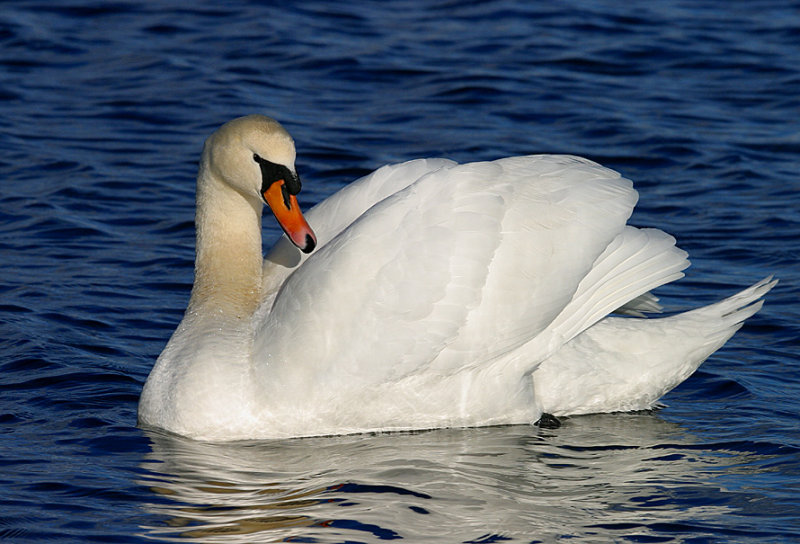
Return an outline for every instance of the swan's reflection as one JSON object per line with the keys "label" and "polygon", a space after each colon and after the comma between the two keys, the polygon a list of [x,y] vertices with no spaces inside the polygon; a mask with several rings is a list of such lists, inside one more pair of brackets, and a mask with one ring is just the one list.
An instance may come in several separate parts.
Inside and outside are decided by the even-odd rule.
{"label": "swan's reflection", "polygon": [[157,516],[145,533],[153,538],[213,542],[313,541],[320,542],[406,538],[414,541],[446,535],[448,541],[475,541],[496,535],[534,539],[564,535],[653,534],[653,524],[717,519],[731,508],[719,497],[722,492],[713,479],[728,466],[741,465],[748,453],[722,452],[695,446],[685,431],[654,414],[615,414],[571,418],[559,430],[547,431],[521,426],[319,438],[236,444],[206,444],[150,432],[153,450],[145,464],[144,483],[157,493],[146,509]]}

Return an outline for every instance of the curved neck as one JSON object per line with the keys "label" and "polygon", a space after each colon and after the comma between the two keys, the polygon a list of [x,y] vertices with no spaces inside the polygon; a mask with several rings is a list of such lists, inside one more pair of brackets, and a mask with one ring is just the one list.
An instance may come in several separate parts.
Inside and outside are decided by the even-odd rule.
{"label": "curved neck", "polygon": [[192,312],[202,308],[204,314],[240,318],[251,317],[261,301],[262,272],[261,219],[262,204],[256,200],[250,200],[217,178],[205,164],[201,164],[197,182],[196,247],[195,278],[188,310]]}

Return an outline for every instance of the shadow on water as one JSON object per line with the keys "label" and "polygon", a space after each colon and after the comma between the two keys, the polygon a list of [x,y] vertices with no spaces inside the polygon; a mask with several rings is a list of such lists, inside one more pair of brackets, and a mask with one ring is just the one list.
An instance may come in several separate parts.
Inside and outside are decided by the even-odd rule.
{"label": "shadow on water", "polygon": [[715,479],[731,467],[751,465],[747,470],[758,470],[753,453],[723,445],[699,445],[685,430],[651,413],[588,416],[568,419],[560,429],[547,431],[527,426],[434,430],[424,432],[345,436],[211,445],[149,431],[153,449],[143,466],[146,475],[140,483],[152,489],[156,499],[144,507],[159,522],[143,528],[146,536],[159,539],[213,542],[293,541],[316,542],[404,539],[415,541],[445,536],[452,542],[534,541],[562,536],[641,537],[722,530],[730,523],[724,517],[740,508]]}

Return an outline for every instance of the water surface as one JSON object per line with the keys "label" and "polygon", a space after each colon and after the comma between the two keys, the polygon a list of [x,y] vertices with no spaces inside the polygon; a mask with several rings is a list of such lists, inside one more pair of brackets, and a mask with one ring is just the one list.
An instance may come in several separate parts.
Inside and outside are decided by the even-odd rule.
{"label": "water surface", "polygon": [[[0,538],[16,542],[135,542],[140,541],[273,542],[547,542],[570,538],[583,542],[789,542],[800,532],[800,359],[797,301],[800,297],[800,3],[767,1],[743,3],[489,2],[296,3],[281,8],[254,2],[217,3],[60,1],[11,1],[0,6],[0,215]],[[198,443],[135,428],[136,403],[145,378],[186,306],[192,279],[194,175],[203,139],[231,117],[254,112],[276,116],[295,136],[306,207],[382,164],[423,156],[445,156],[464,162],[539,151],[586,155],[633,178],[641,194],[633,224],[658,227],[674,235],[693,260],[686,279],[658,290],[669,311],[712,302],[771,273],[782,279],[762,311],[654,412],[568,418],[559,430],[517,426],[218,445]],[[264,238],[274,241],[280,231],[267,220]]]}

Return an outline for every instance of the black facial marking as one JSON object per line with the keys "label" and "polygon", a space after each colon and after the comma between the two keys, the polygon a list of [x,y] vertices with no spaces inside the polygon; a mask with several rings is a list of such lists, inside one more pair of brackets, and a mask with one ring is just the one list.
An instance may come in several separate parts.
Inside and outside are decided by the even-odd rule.
{"label": "black facial marking", "polygon": [[[254,161],[259,164],[262,176],[262,184],[261,193],[263,194],[275,181],[284,180],[284,190],[288,191],[289,195],[297,195],[301,189],[301,184],[298,176],[290,170],[285,165],[276,164],[262,158],[257,154],[253,154]],[[284,200],[288,203],[288,196],[284,194]]]}

